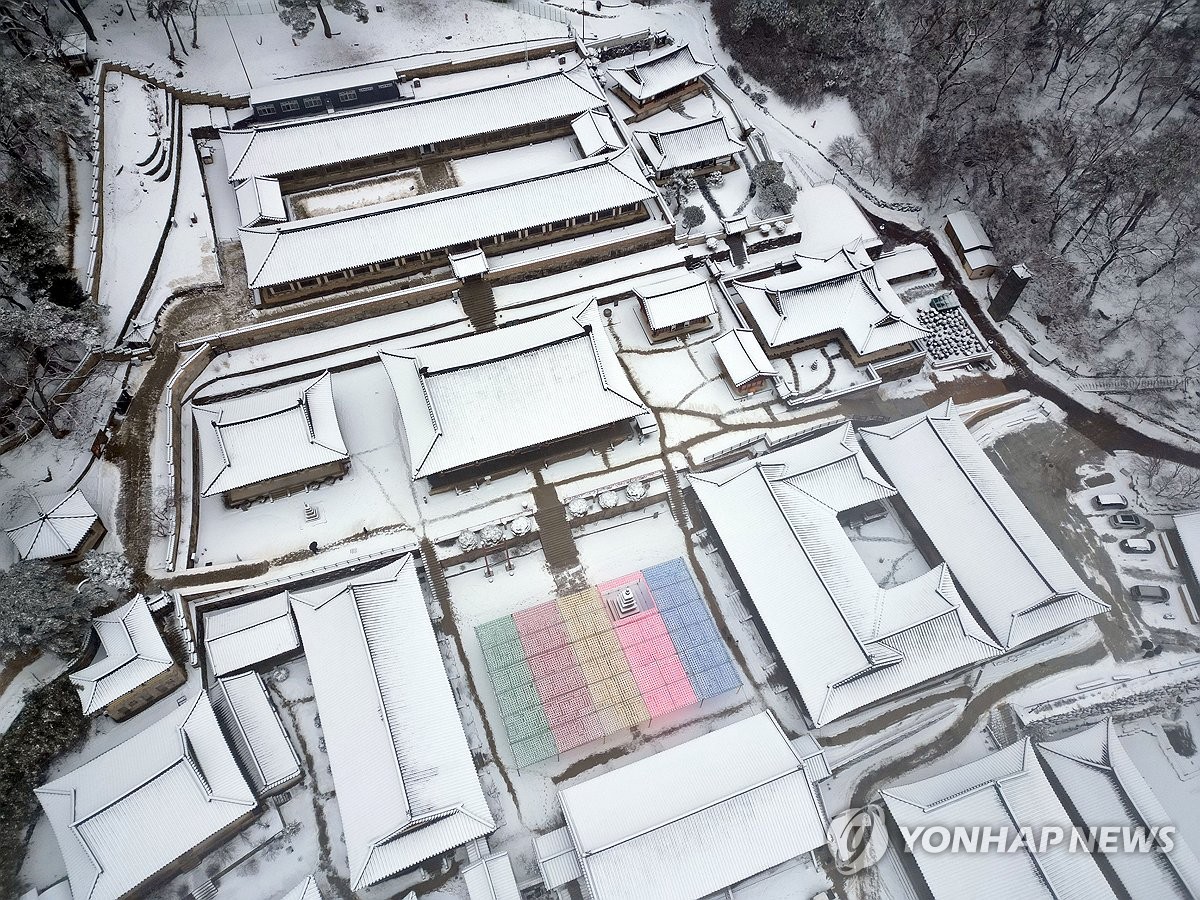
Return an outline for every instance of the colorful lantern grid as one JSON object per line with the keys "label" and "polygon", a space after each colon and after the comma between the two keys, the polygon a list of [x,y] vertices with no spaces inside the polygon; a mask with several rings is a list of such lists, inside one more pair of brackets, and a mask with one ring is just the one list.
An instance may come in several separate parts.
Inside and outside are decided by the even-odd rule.
{"label": "colorful lantern grid", "polygon": [[675,559],[556,600],[480,625],[476,630],[518,766],[527,766],[738,687],[740,681],[723,640],[683,560]]}

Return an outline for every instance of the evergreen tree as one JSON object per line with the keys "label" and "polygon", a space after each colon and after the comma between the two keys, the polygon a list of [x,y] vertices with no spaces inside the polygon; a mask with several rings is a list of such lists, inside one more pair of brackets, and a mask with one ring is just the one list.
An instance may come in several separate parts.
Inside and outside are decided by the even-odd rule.
{"label": "evergreen tree", "polygon": [[[295,38],[303,39],[311,32],[318,16],[322,24],[324,36],[332,39],[333,33],[323,5],[323,0],[279,0],[279,15],[282,22],[291,27]],[[359,23],[366,23],[368,19],[368,11],[362,0],[329,0],[330,5],[337,11],[354,17]]]}
{"label": "evergreen tree", "polygon": [[68,581],[64,567],[39,560],[19,561],[0,575],[0,601],[6,613],[0,617],[0,648],[17,652],[36,649],[51,652],[68,659],[74,657],[84,646],[93,613],[111,601],[102,589],[88,582],[77,587]]}

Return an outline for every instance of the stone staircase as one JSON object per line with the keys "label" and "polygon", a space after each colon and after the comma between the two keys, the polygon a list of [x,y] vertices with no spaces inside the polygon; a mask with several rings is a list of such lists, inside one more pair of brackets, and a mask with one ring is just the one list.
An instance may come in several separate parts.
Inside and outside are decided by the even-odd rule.
{"label": "stone staircase", "polygon": [[691,530],[692,522],[677,474],[672,467],[667,466],[664,471],[664,478],[668,491],[667,497],[669,509],[678,525],[685,530]]}
{"label": "stone staircase", "polygon": [[435,599],[444,609],[449,608],[450,593],[445,574],[431,541],[427,538],[423,538],[420,543],[420,552],[424,563],[427,579]]}
{"label": "stone staircase", "polygon": [[577,568],[580,564],[578,553],[567,518],[565,509],[560,501],[552,485],[538,485],[532,491],[535,507],[535,518],[537,522],[543,551],[553,573],[564,572]]}
{"label": "stone staircase", "polygon": [[1144,375],[1142,376],[1115,376],[1081,377],[1073,380],[1073,384],[1090,393],[1104,394],[1109,393],[1129,393],[1187,389],[1189,380],[1185,375]]}
{"label": "stone staircase", "polygon": [[464,282],[459,291],[459,296],[462,307],[477,332],[491,331],[496,328],[496,310],[494,294],[491,283],[478,277]]}
{"label": "stone staircase", "polygon": [[744,237],[739,234],[727,236],[727,243],[730,249],[731,259],[735,266],[741,268],[747,265],[748,261],[748,256]]}

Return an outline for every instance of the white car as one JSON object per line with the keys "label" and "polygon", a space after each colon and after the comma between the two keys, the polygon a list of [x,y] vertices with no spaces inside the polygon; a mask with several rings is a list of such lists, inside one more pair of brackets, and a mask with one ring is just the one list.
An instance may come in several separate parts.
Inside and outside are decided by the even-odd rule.
{"label": "white car", "polygon": [[1128,501],[1123,495],[1116,493],[1109,494],[1100,494],[1093,497],[1093,505],[1099,510],[1122,509],[1128,507]]}

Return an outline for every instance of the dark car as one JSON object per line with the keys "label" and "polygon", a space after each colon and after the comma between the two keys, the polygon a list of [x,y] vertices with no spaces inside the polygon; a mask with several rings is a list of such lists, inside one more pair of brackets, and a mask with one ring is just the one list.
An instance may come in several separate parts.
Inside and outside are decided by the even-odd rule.
{"label": "dark car", "polygon": [[1147,522],[1140,516],[1131,512],[1122,512],[1109,517],[1109,521],[1113,528],[1122,529],[1143,529],[1147,527]]}
{"label": "dark car", "polygon": [[1123,509],[1128,506],[1128,501],[1124,496],[1118,493],[1109,493],[1105,494],[1100,494],[1093,497],[1093,503],[1094,507],[1101,510],[1110,509]]}
{"label": "dark car", "polygon": [[1153,553],[1155,549],[1155,545],[1153,541],[1142,538],[1128,538],[1120,541],[1119,546],[1124,552],[1139,554],[1148,554]]}
{"label": "dark car", "polygon": [[1130,591],[1132,597],[1136,600],[1146,602],[1157,602],[1164,603],[1170,600],[1170,593],[1168,589],[1159,585],[1134,585]]}

